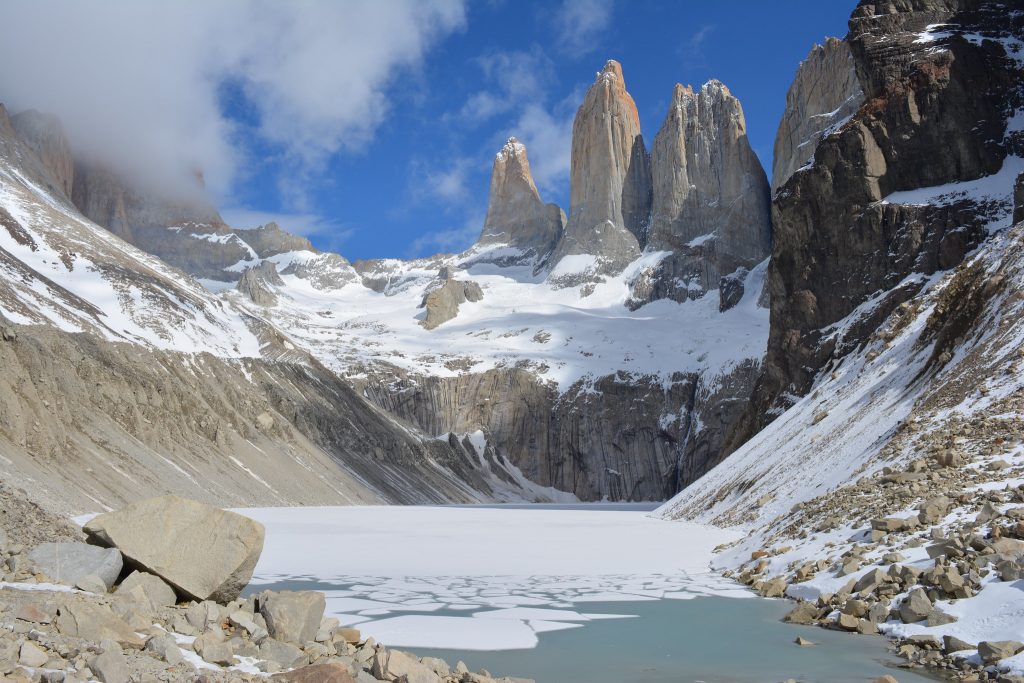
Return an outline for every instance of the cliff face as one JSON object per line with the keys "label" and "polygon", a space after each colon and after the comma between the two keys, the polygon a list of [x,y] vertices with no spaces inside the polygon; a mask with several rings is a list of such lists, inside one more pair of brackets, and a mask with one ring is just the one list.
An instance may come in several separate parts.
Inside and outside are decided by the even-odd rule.
{"label": "cliff face", "polygon": [[565,220],[564,214],[557,205],[543,203],[533,180],[525,146],[514,138],[510,138],[494,159],[490,185],[488,211],[478,244],[507,244],[542,256],[548,254],[561,236]]}
{"label": "cliff face", "polygon": [[654,250],[669,250],[673,254],[661,262],[651,280],[656,284],[642,300],[667,297],[681,302],[719,287],[721,278],[741,268],[749,269],[767,257],[770,246],[769,192],[764,170],[749,144],[742,106],[719,81],[710,81],[695,93],[691,88],[677,85],[665,120],[652,145],[653,206],[648,247]]}
{"label": "cliff face", "polygon": [[570,214],[564,234],[557,246],[552,262],[556,263],[566,256],[587,255],[597,257],[596,270],[602,273],[618,272],[639,255],[646,238],[646,227],[651,205],[650,163],[640,131],[640,123],[636,106],[626,89],[621,67],[618,62],[608,61],[587,93],[574,119],[570,179]]}
{"label": "cliff face", "polygon": [[47,184],[65,198],[71,199],[74,173],[74,162],[71,149],[59,120],[54,115],[46,115],[34,110],[30,110],[11,116],[11,124],[19,137],[33,152],[47,172]]}
{"label": "cliff face", "polygon": [[749,411],[729,442],[736,447],[791,403],[791,397],[804,394],[819,371],[836,363],[865,340],[894,308],[914,295],[927,279],[919,276],[954,267],[985,237],[987,228],[1009,218],[1010,203],[969,189],[943,188],[946,184],[977,179],[999,172],[1011,151],[1021,149],[1021,131],[1008,128],[1008,115],[1022,105],[1018,56],[1008,54],[1009,37],[1021,35],[1022,18],[981,2],[910,0],[861,4],[852,15],[848,41],[866,101],[848,121],[817,144],[812,165],[795,173],[778,191],[773,204],[774,242],[770,271],[771,325],[766,364]]}
{"label": "cliff face", "polygon": [[838,38],[827,38],[823,44],[814,46],[799,67],[786,96],[786,108],[778,129],[774,145],[774,158],[771,187],[773,192],[783,185],[793,173],[811,160],[818,143],[832,127],[845,121],[860,107],[864,99],[848,43]]}
{"label": "cliff face", "polygon": [[484,431],[489,447],[506,458],[533,482],[573,493],[583,500],[662,500],[716,466],[727,429],[742,410],[759,367],[755,361],[740,364],[724,376],[703,376],[697,373],[675,373],[667,383],[663,378],[612,375],[579,383],[561,395],[526,369],[500,369],[454,377],[371,376],[363,389],[371,401],[427,433]]}

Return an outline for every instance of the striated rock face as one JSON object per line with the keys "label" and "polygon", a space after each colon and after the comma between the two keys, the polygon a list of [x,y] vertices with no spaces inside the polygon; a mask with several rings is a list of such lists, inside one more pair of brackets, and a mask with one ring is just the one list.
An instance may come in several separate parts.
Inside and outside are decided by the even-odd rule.
{"label": "striated rock face", "polygon": [[833,127],[849,118],[863,104],[864,98],[848,43],[841,39],[829,37],[822,45],[815,45],[800,66],[786,96],[786,108],[778,129],[774,145],[774,158],[771,187],[773,192],[783,185],[795,171],[809,162],[819,141]]}
{"label": "striated rock face", "polygon": [[[936,196],[925,203],[917,199],[881,201],[893,193],[975,179],[998,172],[1010,151],[1022,149],[1021,132],[1008,131],[1007,116],[1024,101],[1017,58],[1007,55],[1008,35],[1019,41],[1024,32],[1024,16],[1008,17],[998,6],[966,1],[919,0],[861,4],[852,15],[848,40],[866,101],[848,122],[818,143],[811,167],[791,177],[777,192],[773,206],[774,242],[770,271],[771,325],[766,364],[749,410],[729,442],[734,448],[791,403],[786,397],[804,395],[818,372],[859,346],[897,306],[917,293],[925,281],[907,275],[952,268],[985,237],[987,226],[999,215],[1008,220],[1012,207],[968,195]],[[832,328],[870,298],[874,303]]]}
{"label": "striated rock face", "polygon": [[492,171],[487,217],[478,244],[503,243],[526,250],[532,250],[539,255],[547,254],[554,246],[561,235],[565,220],[564,214],[557,205],[543,203],[533,180],[525,146],[514,138],[510,138],[495,158]]}
{"label": "striated rock face", "polygon": [[659,264],[660,274],[655,279],[668,284],[653,294],[654,298],[667,297],[682,301],[718,287],[721,278],[741,268],[750,268],[768,256],[771,238],[769,189],[764,170],[749,144],[742,106],[722,83],[712,80],[695,93],[691,88],[677,85],[665,120],[652,145],[651,158],[653,201],[648,247],[657,250],[671,250],[673,255]]}
{"label": "striated rock face", "polygon": [[41,113],[35,110],[28,110],[11,117],[11,123],[18,136],[33,150],[48,172],[47,183],[65,198],[71,200],[74,174],[74,162],[71,149],[59,120],[54,116]]}
{"label": "striated rock face", "polygon": [[729,427],[742,411],[760,366],[746,362],[734,368],[726,377],[703,377],[690,373],[677,373],[670,382],[648,377],[614,375],[578,383],[562,396],[527,369],[505,368],[453,377],[386,376],[371,378],[363,390],[370,400],[428,433],[485,431],[490,448],[516,466],[529,480],[573,493],[583,500],[662,500],[699,477],[720,461],[721,446]]}
{"label": "striated rock face", "polygon": [[639,118],[635,104],[626,90],[621,67],[618,62],[608,61],[587,93],[574,119],[570,184],[570,215],[564,234],[557,247],[551,263],[556,263],[567,255],[592,254],[599,258],[600,273],[617,272],[638,256],[646,238],[646,227],[651,205],[650,163],[641,134]]}

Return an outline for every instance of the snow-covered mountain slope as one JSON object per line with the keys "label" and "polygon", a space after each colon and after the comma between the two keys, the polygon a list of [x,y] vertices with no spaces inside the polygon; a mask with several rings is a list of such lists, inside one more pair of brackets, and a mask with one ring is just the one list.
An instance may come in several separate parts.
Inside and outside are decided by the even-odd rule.
{"label": "snow-covered mountain slope", "polygon": [[[474,248],[465,254],[417,261],[376,261],[371,271],[338,287],[318,287],[316,282],[293,272],[298,264],[313,265],[324,256],[299,251],[269,258],[283,271],[279,285],[265,284],[277,303],[262,310],[328,366],[354,378],[380,364],[390,364],[410,373],[447,378],[501,368],[526,367],[563,393],[578,381],[591,381],[614,373],[655,376],[668,381],[674,372],[722,373],[747,360],[760,358],[767,336],[767,310],[756,306],[766,263],[751,272],[744,300],[727,312],[720,312],[717,290],[682,304],[663,299],[634,311],[628,308],[632,283],[642,270],[654,267],[668,252],[647,253],[616,276],[595,284],[560,288],[553,280],[566,267],[561,263],[552,275],[533,275],[533,263],[501,266],[494,255],[514,256],[514,249],[503,246]],[[459,304],[456,316],[431,330],[423,329],[425,295],[445,282],[441,269],[453,280],[478,284],[483,298]]]}
{"label": "snow-covered mountain slope", "polygon": [[0,245],[0,313],[13,323],[26,324],[48,323],[68,332],[90,331],[109,341],[129,341],[157,349],[193,352],[206,351],[222,357],[259,357],[261,344],[253,330],[253,317],[238,307],[213,296],[199,284],[81,217],[75,208],[31,176],[30,153],[10,134],[0,134]]}

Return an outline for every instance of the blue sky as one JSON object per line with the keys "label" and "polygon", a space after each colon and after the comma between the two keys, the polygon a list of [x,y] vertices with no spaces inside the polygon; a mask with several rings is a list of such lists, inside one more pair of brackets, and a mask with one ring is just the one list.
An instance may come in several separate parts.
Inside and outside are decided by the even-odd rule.
{"label": "blue sky", "polygon": [[714,77],[724,82],[743,104],[752,146],[767,168],[786,92],[800,61],[816,41],[844,35],[853,0],[732,1],[576,0],[533,2],[506,0],[236,0],[159,2],[155,0],[11,0],[0,5],[0,100],[14,110],[33,107],[59,115],[75,149],[164,187],[191,180],[195,167],[201,168],[229,223],[247,228],[277,217],[283,228],[308,235],[316,246],[358,258],[420,256],[469,247],[483,224],[492,157],[511,134],[525,142],[542,198],[567,208],[570,134],[573,115],[595,74],[610,57],[622,63],[627,87],[636,101],[648,147],[662,122],[675,82],[697,86]]}

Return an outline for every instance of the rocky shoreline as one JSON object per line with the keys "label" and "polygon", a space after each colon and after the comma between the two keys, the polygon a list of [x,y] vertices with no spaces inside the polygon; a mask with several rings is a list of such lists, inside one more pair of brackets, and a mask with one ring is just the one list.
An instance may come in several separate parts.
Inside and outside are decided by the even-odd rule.
{"label": "rocky shoreline", "polygon": [[[887,459],[912,445],[918,454],[901,467],[892,466],[796,507],[774,525],[765,545],[737,567],[723,572],[763,596],[797,600],[785,621],[861,634],[884,634],[893,639],[893,650],[906,661],[904,667],[922,669],[952,680],[1021,683],[1024,677],[1003,672],[999,663],[1024,651],[1024,643],[1014,640],[967,641],[942,631],[959,620],[937,603],[955,606],[979,596],[989,586],[1015,582],[1024,577],[1024,485],[1019,484],[1024,466],[1004,460],[1007,444],[1019,443],[1022,425],[1016,411],[1020,399],[1013,396],[996,401],[987,415],[971,419],[954,417],[940,424],[932,420],[911,421],[879,457]],[[908,625],[926,628],[934,632],[906,634]]]}
{"label": "rocky shoreline", "polygon": [[69,524],[30,503],[23,493],[0,485],[4,510],[0,529],[0,681],[23,683],[146,683],[276,681],[296,683],[533,683],[527,679],[492,676],[488,671],[470,672],[461,661],[452,666],[441,660],[390,649],[325,615],[325,595],[316,591],[265,591],[241,597],[263,546],[263,526],[240,515],[172,496],[146,500],[92,520],[84,529],[90,544]]}

